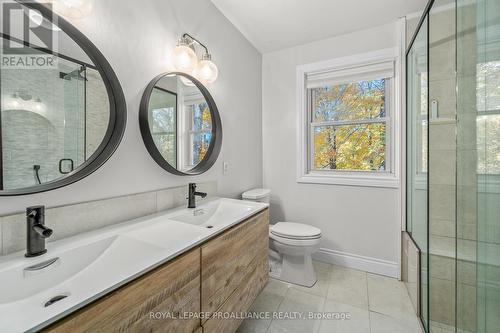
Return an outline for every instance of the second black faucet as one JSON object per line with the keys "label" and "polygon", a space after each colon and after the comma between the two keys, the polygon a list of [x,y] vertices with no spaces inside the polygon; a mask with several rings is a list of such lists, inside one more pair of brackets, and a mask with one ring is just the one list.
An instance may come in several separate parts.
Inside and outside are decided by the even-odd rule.
{"label": "second black faucet", "polygon": [[196,201],[195,197],[198,196],[205,198],[207,195],[207,193],[201,192],[197,192],[196,189],[197,186],[196,183],[189,183],[188,194],[188,208],[196,208]]}

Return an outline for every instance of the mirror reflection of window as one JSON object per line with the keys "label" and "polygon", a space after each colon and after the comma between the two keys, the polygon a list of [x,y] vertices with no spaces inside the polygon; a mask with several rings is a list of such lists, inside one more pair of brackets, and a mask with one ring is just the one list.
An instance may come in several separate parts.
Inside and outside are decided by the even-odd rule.
{"label": "mirror reflection of window", "polygon": [[478,159],[477,172],[481,175],[500,175],[500,143],[498,139],[500,135],[500,61],[490,61],[477,64],[476,80],[477,114],[477,153]]}
{"label": "mirror reflection of window", "polygon": [[146,147],[154,146],[154,159],[161,159],[160,166],[165,162],[174,169],[183,173],[198,172],[197,168],[205,162],[212,149],[213,139],[215,140],[213,122],[217,122],[217,114],[214,119],[214,112],[201,89],[188,79],[177,74],[166,74],[156,81],[151,89],[147,93],[147,107],[141,109],[141,130],[145,129],[143,123],[144,115],[147,111],[147,125],[150,129],[147,133]]}
{"label": "mirror reflection of window", "polygon": [[212,133],[212,121],[210,112],[206,101],[201,103],[193,104],[186,110],[190,115],[191,119],[190,124],[191,125],[190,132],[190,159],[191,165],[195,165],[202,161],[205,156],[211,141]]}
{"label": "mirror reflection of window", "polygon": [[177,112],[177,94],[168,90],[156,87],[153,90],[150,101],[150,114],[148,118],[150,121],[150,127],[155,144],[162,155],[169,164],[175,167],[177,167]]}
{"label": "mirror reflection of window", "polygon": [[179,127],[183,129],[183,134],[181,138],[181,144],[184,148],[183,153],[183,162],[182,169],[186,170],[194,167],[202,161],[208,150],[212,136],[212,122],[211,113],[207,103],[204,97],[199,90],[191,87],[184,87],[183,102],[183,116],[179,121]]}

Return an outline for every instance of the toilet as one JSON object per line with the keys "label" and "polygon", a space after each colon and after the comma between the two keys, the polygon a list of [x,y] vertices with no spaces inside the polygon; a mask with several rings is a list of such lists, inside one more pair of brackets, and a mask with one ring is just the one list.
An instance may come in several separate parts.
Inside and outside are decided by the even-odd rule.
{"label": "toilet", "polygon": [[[270,276],[277,279],[291,283],[309,287],[313,286],[317,280],[315,271],[312,263],[312,259],[311,255],[319,249],[321,240],[321,229],[305,224],[289,222],[279,222],[269,227],[269,246]],[[253,189],[242,194],[242,199],[245,200],[269,203],[270,193],[270,189]]]}

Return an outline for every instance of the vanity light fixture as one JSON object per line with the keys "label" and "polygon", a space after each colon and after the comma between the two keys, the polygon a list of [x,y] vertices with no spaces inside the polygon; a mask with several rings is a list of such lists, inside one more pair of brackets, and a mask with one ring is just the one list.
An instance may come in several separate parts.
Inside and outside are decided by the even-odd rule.
{"label": "vanity light fixture", "polygon": [[45,20],[39,11],[31,9],[28,9],[28,15],[30,20],[37,26],[41,26],[54,31],[61,31],[61,30],[58,26],[47,20]]}
{"label": "vanity light fixture", "polygon": [[195,87],[196,85],[190,80],[186,78],[181,76],[180,79],[181,82],[186,86],[191,87]]}
{"label": "vanity light fixture", "polygon": [[[176,47],[173,52],[173,64],[176,70],[186,73],[193,76],[204,83],[214,83],[218,76],[218,67],[212,62],[210,54],[207,47],[197,39],[186,33],[184,33],[180,39]],[[200,61],[196,54],[195,44],[200,46],[205,50]]]}
{"label": "vanity light fixture", "polygon": [[188,73],[192,73],[192,71],[196,68],[198,60],[194,49],[191,45],[190,39],[184,37],[180,38],[176,47],[173,52],[173,64],[176,70]]}
{"label": "vanity light fixture", "polygon": [[36,111],[43,111],[44,107],[44,105],[42,101],[38,96],[34,101],[35,105],[34,103],[35,107],[34,105]]}
{"label": "vanity light fixture", "polygon": [[218,69],[216,65],[211,61],[211,54],[207,53],[206,53],[202,55],[202,60],[199,62],[195,72],[195,76],[199,78],[202,82],[213,83],[217,79],[218,75]]}
{"label": "vanity light fixture", "polygon": [[34,97],[28,93],[21,91],[16,91],[9,97],[11,98],[6,99],[5,105],[2,105],[3,108],[10,109],[31,111],[39,114],[44,115],[46,109],[44,104],[40,97]]}
{"label": "vanity light fixture", "polygon": [[92,10],[92,0],[51,0],[55,12],[59,14],[68,18],[81,19],[88,16]]}

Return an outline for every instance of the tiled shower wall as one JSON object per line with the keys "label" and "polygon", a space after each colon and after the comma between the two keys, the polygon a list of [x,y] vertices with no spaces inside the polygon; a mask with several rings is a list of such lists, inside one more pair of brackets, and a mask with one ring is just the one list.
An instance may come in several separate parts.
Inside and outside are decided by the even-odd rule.
{"label": "tiled shower wall", "polygon": [[[58,207],[46,207],[46,225],[55,231],[47,241],[50,242],[107,226],[181,206],[186,205],[187,185],[186,186],[170,188],[154,191],[70,205]],[[26,246],[26,221],[25,212],[20,212],[16,214],[0,217],[0,256],[24,250]],[[217,181],[212,181],[198,184],[197,190],[208,193],[208,198],[217,195]],[[204,200],[197,198],[198,202]]]}
{"label": "tiled shower wall", "polygon": [[[72,158],[76,168],[98,148],[107,130],[109,114],[109,103],[104,84],[98,72],[90,68],[85,71],[87,81],[73,77],[67,80],[60,78],[60,73],[68,73],[79,69],[79,65],[59,58],[58,68],[47,70],[26,70],[2,69],[1,78],[1,98],[3,154],[3,182],[6,189],[34,186],[36,182],[33,166],[40,165],[40,176],[42,183],[62,177],[59,171],[59,159]],[[37,110],[34,101],[40,98],[41,109]],[[24,101],[21,97],[27,95],[32,100]],[[13,98],[14,94],[18,94],[19,98]],[[17,107],[12,103],[18,103]]]}
{"label": "tiled shower wall", "polygon": [[[421,188],[422,195],[429,194],[429,219],[428,223],[429,241],[429,257],[428,270],[424,272],[422,283],[429,284],[429,314],[431,327],[442,324],[446,327],[467,331],[474,331],[476,320],[475,304],[476,296],[476,246],[477,210],[475,197],[477,192],[476,169],[476,141],[475,124],[476,118],[475,97],[475,50],[474,29],[467,30],[469,34],[460,34],[460,46],[456,46],[455,10],[444,1],[437,0],[429,14],[429,101],[437,100],[439,117],[430,116],[429,129],[429,189]],[[457,47],[461,50],[466,49],[471,52],[466,57],[462,55],[464,63],[459,63],[459,72],[467,77],[459,77],[459,92],[457,100],[457,82],[455,60]],[[468,8],[461,8],[460,12],[467,17],[476,17]],[[410,294],[415,291],[408,275],[406,279]],[[408,255],[403,254],[407,271],[411,272]],[[459,16],[458,20],[462,28],[466,25]],[[475,23],[473,19],[468,24],[470,29]],[[461,121],[457,126],[457,111]],[[473,69],[472,71],[464,71],[465,67]]]}
{"label": "tiled shower wall", "polygon": [[[427,277],[429,284],[429,314],[432,327],[437,323],[453,328],[455,325],[467,331],[472,331],[475,326],[475,300],[475,269],[476,212],[475,201],[470,197],[476,195],[477,189],[475,179],[475,131],[471,131],[475,126],[475,94],[464,95],[461,89],[462,106],[472,115],[458,127],[456,119],[457,108],[455,54],[456,47],[455,10],[443,1],[437,0],[429,15],[429,101],[437,100],[439,117],[431,117],[429,125],[429,188],[423,187],[416,194],[415,200],[425,198],[429,193],[429,219],[428,223],[429,241],[429,255],[428,270],[424,271],[422,283],[427,284]],[[416,277],[410,264],[412,252],[403,242],[403,271],[408,274],[405,279],[410,295],[415,295],[415,285],[412,281]],[[459,139],[469,142],[468,151],[458,151],[459,160],[457,160],[457,132]],[[469,44],[470,53],[475,53],[475,41],[468,36],[462,36]],[[471,80],[460,82],[469,84],[469,88],[475,85],[475,73],[469,73]],[[409,37],[416,23],[414,19],[408,21]],[[471,64],[475,64],[475,58],[473,54],[466,58]],[[461,168],[457,182],[457,162]],[[463,142],[459,142],[460,147],[464,147]],[[455,313],[459,319],[456,324]],[[457,300],[459,305],[456,310]]]}
{"label": "tiled shower wall", "polygon": [[[429,316],[432,328],[435,322],[455,327],[455,275],[456,205],[455,201],[456,189],[456,107],[455,48],[455,9],[450,6],[446,7],[444,0],[437,0],[429,14],[429,150],[429,299]],[[433,101],[437,102],[438,116],[433,115],[432,109]]]}

